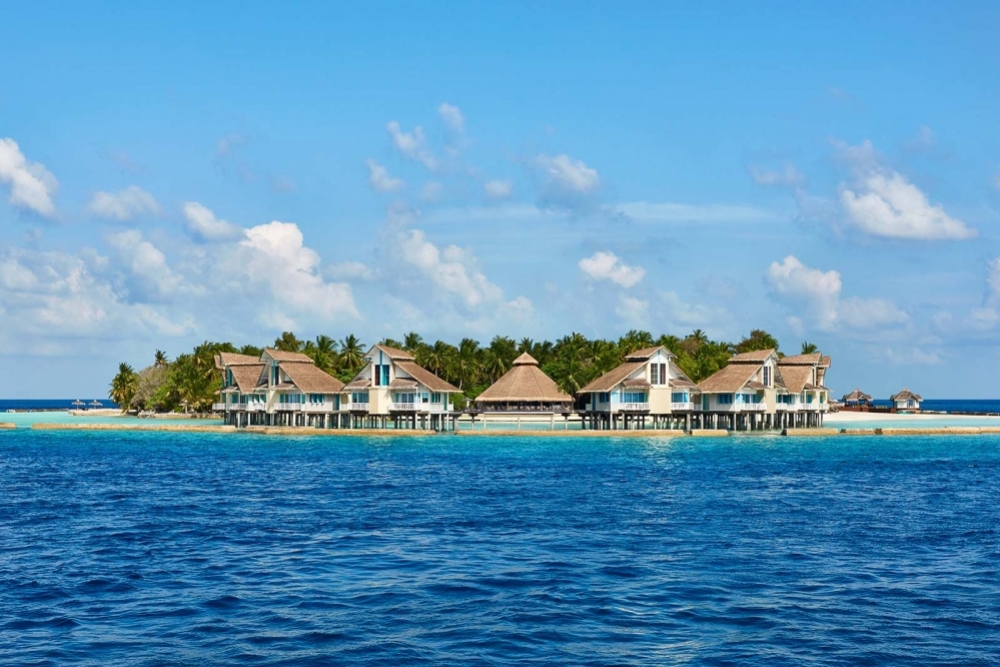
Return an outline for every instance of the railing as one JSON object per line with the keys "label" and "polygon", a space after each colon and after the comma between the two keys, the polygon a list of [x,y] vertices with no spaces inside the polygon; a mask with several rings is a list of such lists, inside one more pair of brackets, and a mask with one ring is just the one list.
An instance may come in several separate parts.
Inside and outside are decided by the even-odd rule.
{"label": "railing", "polygon": [[390,411],[413,412],[418,411],[422,404],[411,402],[392,402],[389,409]]}
{"label": "railing", "polygon": [[621,411],[628,412],[632,412],[649,411],[650,407],[648,402],[634,402],[630,403],[621,403]]}
{"label": "railing", "polygon": [[212,403],[212,410],[215,412],[222,412],[226,410],[228,405],[232,405],[235,407],[236,404],[216,403]]}
{"label": "railing", "polygon": [[301,403],[279,403],[281,402],[273,404],[273,410],[277,412],[302,412],[305,404]]}
{"label": "railing", "polygon": [[745,412],[761,412],[765,411],[766,407],[765,403],[745,403],[743,404],[737,404],[737,409],[741,410]]}
{"label": "railing", "polygon": [[691,411],[695,409],[695,405],[694,402],[671,402],[671,411]]}
{"label": "railing", "polygon": [[370,403],[359,403],[341,402],[341,411],[359,411],[368,412]]}
{"label": "railing", "polygon": [[316,403],[310,402],[304,404],[304,411],[310,413],[330,413],[336,411],[335,403],[331,402],[326,402]]}

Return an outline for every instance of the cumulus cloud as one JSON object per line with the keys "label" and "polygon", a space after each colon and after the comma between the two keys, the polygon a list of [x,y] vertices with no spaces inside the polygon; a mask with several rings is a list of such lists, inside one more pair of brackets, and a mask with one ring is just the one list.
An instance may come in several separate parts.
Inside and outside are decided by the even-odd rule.
{"label": "cumulus cloud", "polygon": [[169,267],[165,254],[148,241],[143,239],[141,232],[137,230],[130,230],[109,235],[108,242],[116,250],[123,265],[133,279],[129,283],[132,300],[143,301],[166,301],[182,290],[182,279]]}
{"label": "cumulus cloud", "polygon": [[365,162],[369,170],[369,185],[375,190],[379,192],[394,192],[400,190],[405,186],[404,182],[400,179],[390,176],[387,168],[381,165],[373,159],[369,159]]}
{"label": "cumulus cloud", "polygon": [[438,164],[436,159],[427,147],[423,130],[421,126],[416,126],[411,133],[404,132],[397,121],[390,121],[386,126],[395,146],[400,153],[406,157],[421,163],[432,171],[436,169]]}
{"label": "cumulus cloud", "polygon": [[606,251],[599,251],[590,257],[581,259],[578,263],[579,269],[591,279],[597,281],[607,280],[625,288],[633,286],[642,280],[646,272],[644,268],[636,266],[630,266],[621,261],[614,253]]}
{"label": "cumulus cloud", "polygon": [[375,272],[369,267],[362,262],[352,261],[349,261],[331,265],[326,268],[325,273],[328,277],[334,280],[370,280],[375,276]]}
{"label": "cumulus cloud", "polygon": [[1,138],[0,143],[0,182],[10,186],[9,203],[16,207],[29,210],[44,217],[53,217],[57,211],[52,198],[58,186],[58,181],[42,164],[27,160],[16,142],[9,138]]}
{"label": "cumulus cloud", "polygon": [[458,107],[447,103],[443,103],[438,107],[438,112],[440,117],[449,130],[456,134],[460,134],[464,133],[465,127],[465,119],[462,113]]}
{"label": "cumulus cloud", "polygon": [[854,182],[841,184],[839,194],[840,203],[849,223],[875,237],[917,240],[964,240],[977,236],[977,232],[961,221],[948,215],[940,205],[931,204],[924,193],[899,173],[882,164],[870,141],[866,141],[859,146],[838,145],[841,155],[851,166]]}
{"label": "cumulus cloud", "polygon": [[257,290],[264,287],[272,298],[267,307],[274,310],[261,310],[262,318],[281,318],[277,321],[292,323],[294,315],[302,315],[328,322],[336,319],[360,317],[355,304],[351,288],[348,284],[327,282],[323,278],[319,253],[304,245],[304,237],[297,224],[276,221],[246,229],[246,236],[238,245],[231,259],[232,275],[242,276],[241,280]]}
{"label": "cumulus cloud", "polygon": [[553,156],[542,155],[536,157],[533,163],[539,183],[539,195],[543,206],[558,207],[573,209],[591,204],[599,192],[601,183],[597,170],[587,166],[584,162],[564,154]]}
{"label": "cumulus cloud", "polygon": [[399,248],[403,260],[415,268],[426,278],[446,292],[458,296],[467,307],[474,308],[488,301],[495,301],[502,298],[502,291],[479,270],[474,256],[470,251],[451,245],[441,249],[427,239],[423,231],[415,229],[403,232],[399,240]]}
{"label": "cumulus cloud", "polygon": [[758,166],[751,166],[750,169],[751,176],[756,184],[771,187],[783,187],[798,188],[804,186],[806,182],[805,176],[791,161],[785,161],[779,169],[774,170]]}
{"label": "cumulus cloud", "polygon": [[183,212],[187,220],[189,230],[198,239],[209,242],[218,242],[238,239],[244,236],[245,230],[241,227],[222,219],[217,218],[211,210],[197,202],[188,202],[183,205]]}
{"label": "cumulus cloud", "polygon": [[[900,324],[908,321],[908,316],[891,303],[881,299],[868,299],[856,297],[842,298],[842,279],[836,270],[824,271],[806,266],[794,256],[789,255],[781,262],[773,262],[767,270],[766,279],[775,295],[792,305],[803,309],[817,329],[824,331],[832,331],[840,327],[855,329],[871,329]],[[801,322],[803,318],[796,316],[796,322]]]}
{"label": "cumulus cloud", "polygon": [[143,215],[157,215],[163,212],[159,204],[152,195],[136,186],[132,186],[117,193],[112,193],[101,191],[94,193],[88,206],[88,210],[93,214],[100,217],[120,221],[127,221]]}
{"label": "cumulus cloud", "polygon": [[502,180],[498,179],[489,181],[484,184],[484,192],[490,199],[499,200],[509,198],[513,192],[513,183],[508,180]]}
{"label": "cumulus cloud", "polygon": [[944,362],[939,352],[915,347],[901,348],[903,349],[885,348],[878,356],[895,365],[909,366],[918,365],[938,365]]}

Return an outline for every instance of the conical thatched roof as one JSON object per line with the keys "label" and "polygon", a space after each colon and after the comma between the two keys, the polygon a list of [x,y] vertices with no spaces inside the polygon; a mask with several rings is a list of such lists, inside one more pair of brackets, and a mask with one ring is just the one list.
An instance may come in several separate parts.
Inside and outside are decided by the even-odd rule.
{"label": "conical thatched roof", "polygon": [[870,402],[872,400],[871,396],[863,392],[858,387],[854,390],[842,398],[843,402],[859,402],[866,401]]}
{"label": "conical thatched roof", "polygon": [[527,353],[523,353],[514,361],[511,369],[476,398],[476,402],[522,402],[567,403],[572,402],[572,398],[560,390],[554,381],[542,372],[536,360]]}
{"label": "conical thatched roof", "polygon": [[904,388],[902,391],[897,394],[891,395],[890,400],[894,402],[899,401],[912,399],[916,401],[922,401],[922,397],[912,392],[908,388]]}

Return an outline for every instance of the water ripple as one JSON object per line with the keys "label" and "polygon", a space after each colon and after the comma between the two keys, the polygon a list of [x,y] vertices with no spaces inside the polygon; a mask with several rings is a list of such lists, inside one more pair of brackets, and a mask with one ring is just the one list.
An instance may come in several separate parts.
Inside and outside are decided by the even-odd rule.
{"label": "water ripple", "polygon": [[779,665],[996,664],[1000,661],[1000,519],[995,507],[1000,487],[1000,437],[908,438],[602,440],[563,438],[279,438],[153,433],[63,433],[17,431],[0,434],[0,663],[77,665],[198,664],[238,665],[637,664]]}

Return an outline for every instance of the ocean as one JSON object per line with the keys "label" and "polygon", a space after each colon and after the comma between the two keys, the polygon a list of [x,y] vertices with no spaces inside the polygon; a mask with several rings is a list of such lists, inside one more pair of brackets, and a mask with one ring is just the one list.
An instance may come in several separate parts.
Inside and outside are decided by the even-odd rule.
{"label": "ocean", "polygon": [[123,432],[62,432],[17,430],[0,435],[0,664],[71,665],[438,665],[443,664],[696,665],[993,665],[1000,659],[1000,436],[639,438],[509,437],[294,437]]}

